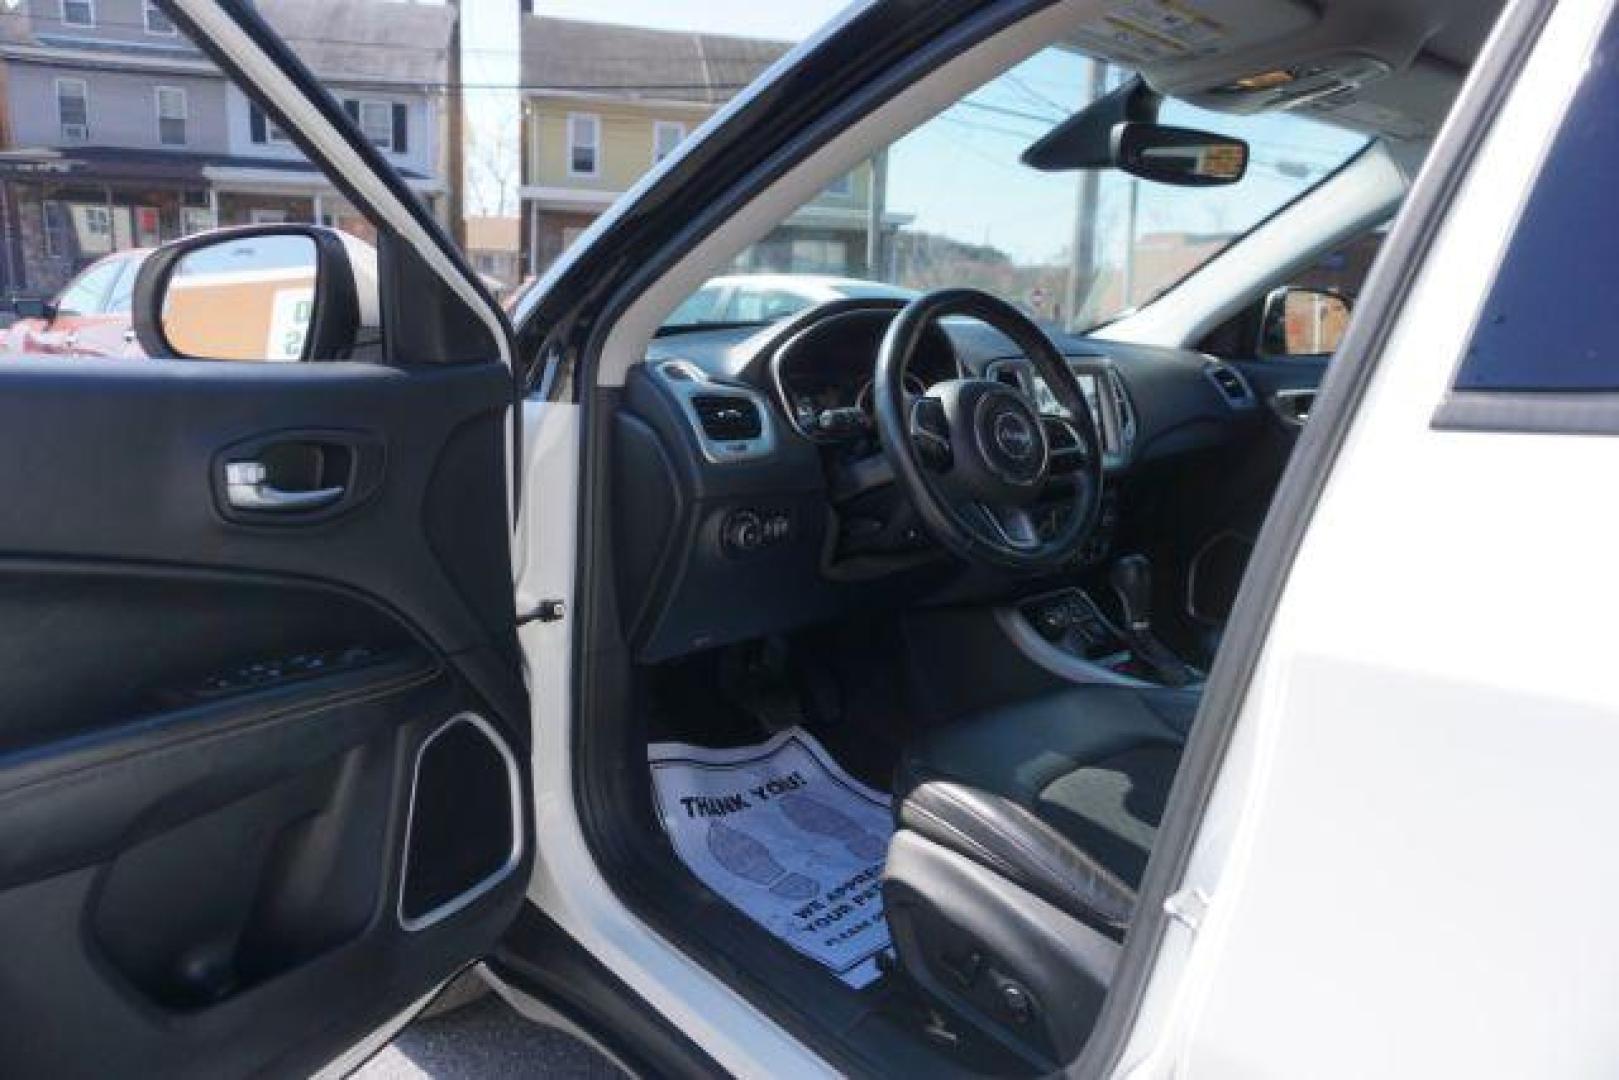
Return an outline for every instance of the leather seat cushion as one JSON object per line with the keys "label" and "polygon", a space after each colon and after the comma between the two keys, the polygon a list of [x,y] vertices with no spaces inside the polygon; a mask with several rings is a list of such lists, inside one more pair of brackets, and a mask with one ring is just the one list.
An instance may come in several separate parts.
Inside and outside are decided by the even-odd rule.
{"label": "leather seat cushion", "polygon": [[1075,686],[963,719],[927,735],[906,749],[897,780],[896,807],[904,824],[904,800],[918,786],[938,779],[975,788],[1012,802],[1031,813],[1133,890],[1139,885],[1198,702],[1198,692],[1106,686]]}

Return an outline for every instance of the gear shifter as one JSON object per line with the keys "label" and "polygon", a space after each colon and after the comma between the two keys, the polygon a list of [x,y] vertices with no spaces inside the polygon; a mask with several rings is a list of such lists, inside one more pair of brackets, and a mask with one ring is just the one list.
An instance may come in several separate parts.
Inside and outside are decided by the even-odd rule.
{"label": "gear shifter", "polygon": [[1194,673],[1172,651],[1151,633],[1152,568],[1150,562],[1145,555],[1134,554],[1120,557],[1110,568],[1109,580],[1120,604],[1126,637],[1140,661],[1151,669],[1157,679],[1166,686],[1178,687],[1193,681]]}
{"label": "gear shifter", "polygon": [[1132,633],[1150,633],[1151,619],[1152,574],[1150,561],[1143,555],[1135,554],[1120,557],[1110,568],[1109,579],[1121,606],[1123,619]]}

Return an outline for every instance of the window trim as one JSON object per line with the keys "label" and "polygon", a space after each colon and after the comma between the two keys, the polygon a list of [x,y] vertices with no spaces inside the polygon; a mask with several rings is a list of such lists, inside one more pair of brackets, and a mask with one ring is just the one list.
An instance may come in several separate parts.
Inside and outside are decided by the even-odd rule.
{"label": "window trim", "polygon": [[[59,0],[59,21],[62,25],[83,28],[95,28],[98,24],[98,13],[96,9],[96,0]],[[82,22],[69,19],[67,13],[70,2],[83,4],[89,14],[89,22]]]}
{"label": "window trim", "polygon": [[[685,122],[659,119],[655,119],[652,128],[652,154],[651,161],[654,166],[660,163],[665,158],[673,154],[688,135],[688,130]],[[667,131],[672,131],[676,132],[674,141],[667,151],[660,156],[659,151],[659,144],[660,134]]]}
{"label": "window trim", "polygon": [[[166,37],[178,37],[178,27],[168,15],[157,6],[154,0],[143,0],[143,20],[145,32],[152,35]],[[152,15],[155,13],[162,17],[168,23],[168,30],[154,28],[152,24]]]}
{"label": "window trim", "polygon": [[[565,115],[565,144],[567,176],[594,178],[601,176],[603,135],[601,115],[594,113],[570,112]],[[575,121],[588,122],[592,136],[589,145],[592,155],[592,168],[588,171],[576,169],[574,151],[576,147],[586,145],[574,143]]]}
{"label": "window trim", "polygon": [[[75,76],[58,76],[54,78],[53,88],[58,124],[58,134],[64,141],[88,142],[92,128],[91,119],[89,85],[87,79]],[[69,136],[66,130],[67,126],[63,110],[63,88],[75,84],[79,89],[79,95],[84,110],[83,134],[79,136]]]}
{"label": "window trim", "polygon": [[[170,84],[161,84],[153,87],[154,101],[154,111],[157,143],[159,147],[183,147],[189,145],[189,96],[187,88]],[[179,120],[181,124],[181,140],[177,142],[167,142],[163,136],[163,123],[165,119],[172,120]],[[163,97],[166,92],[178,95],[180,106],[180,115],[176,117],[165,117],[163,110]]]}
{"label": "window trim", "polygon": [[[390,99],[374,98],[354,98],[356,105],[356,124],[367,141],[380,150],[391,153],[396,153],[393,126],[393,113],[396,102]],[[379,142],[366,130],[365,116],[368,108],[380,108],[385,114],[386,142]]]}
{"label": "window trim", "polygon": [[[68,257],[66,246],[63,242],[72,229],[71,211],[67,202],[60,199],[42,199],[41,204],[41,229],[45,256],[53,260]],[[51,223],[51,207],[56,208],[60,216],[57,229],[53,230]]]}

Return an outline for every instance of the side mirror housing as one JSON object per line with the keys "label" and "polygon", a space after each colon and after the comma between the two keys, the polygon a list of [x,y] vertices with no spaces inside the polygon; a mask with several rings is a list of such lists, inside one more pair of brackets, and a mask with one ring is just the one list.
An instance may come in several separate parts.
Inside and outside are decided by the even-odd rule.
{"label": "side mirror housing", "polygon": [[1151,181],[1178,186],[1202,187],[1228,185],[1240,181],[1245,174],[1249,156],[1249,144],[1238,138],[1202,131],[1143,122],[1125,121],[1115,126],[1112,133],[1112,159],[1117,168],[1131,175]]}
{"label": "side mirror housing", "polygon": [[1305,287],[1285,286],[1274,290],[1267,296],[1261,320],[1257,355],[1269,358],[1314,357],[1329,356],[1335,353],[1348,325],[1353,305],[1348,297],[1333,291]]}
{"label": "side mirror housing", "polygon": [[348,243],[338,231],[311,225],[275,224],[213,230],[174,241],[155,250],[139,269],[133,296],[133,322],[139,343],[148,356],[160,358],[277,361],[347,358],[353,351],[361,320],[361,288]]}

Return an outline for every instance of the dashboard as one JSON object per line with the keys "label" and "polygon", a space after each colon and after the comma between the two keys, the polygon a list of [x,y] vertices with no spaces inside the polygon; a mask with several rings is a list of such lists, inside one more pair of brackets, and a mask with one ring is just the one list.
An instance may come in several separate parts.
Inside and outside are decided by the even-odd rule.
{"label": "dashboard", "polygon": [[[638,660],[650,662],[880,607],[911,605],[959,577],[962,569],[934,546],[890,472],[871,417],[870,386],[880,342],[900,304],[852,299],[819,306],[762,329],[722,328],[657,337],[623,386],[612,423],[615,519],[628,523],[613,536],[621,619]],[[1235,368],[1195,352],[1074,337],[1055,338],[1079,380],[1104,446],[1104,525],[1072,566],[1075,574],[1105,561],[1135,474],[1243,439],[1260,412],[1255,394]],[[1063,412],[1031,365],[1001,333],[973,320],[946,318],[919,344],[906,378],[913,393],[956,377],[990,378],[1018,388],[1054,419]],[[1053,508],[1072,505],[1058,493]],[[1054,466],[1052,484],[1065,482]]]}
{"label": "dashboard", "polygon": [[[838,442],[875,432],[871,392],[876,353],[893,312],[866,308],[843,312],[808,325],[783,342],[769,362],[771,381],[787,420],[797,433],[815,442]],[[959,377],[962,373],[945,331],[934,325],[921,342],[906,375],[907,391],[921,395],[934,384]]]}

